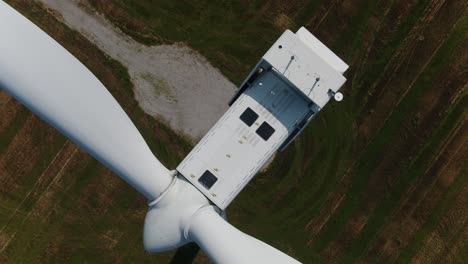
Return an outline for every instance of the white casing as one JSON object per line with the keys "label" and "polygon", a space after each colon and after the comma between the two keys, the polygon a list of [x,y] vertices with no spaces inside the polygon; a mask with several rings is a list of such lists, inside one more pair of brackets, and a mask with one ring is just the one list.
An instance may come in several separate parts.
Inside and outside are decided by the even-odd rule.
{"label": "white casing", "polygon": [[144,229],[144,246],[147,251],[152,252],[161,252],[177,248],[191,241],[186,235],[187,231],[186,229],[190,224],[191,218],[200,208],[208,206],[211,207],[208,199],[191,184],[183,178],[178,178],[175,176],[173,185],[159,202],[149,207],[145,220]]}
{"label": "white casing", "polygon": [[[244,82],[231,102],[231,106],[179,165],[176,169],[223,211],[273,155],[279,148],[283,149],[298,136],[312,119],[331,99],[346,80],[342,73],[348,66],[310,33],[304,27],[295,34],[287,29],[267,52]],[[246,123],[242,118],[247,111],[258,117],[252,123]],[[265,125],[274,131],[269,138],[262,137],[260,132]]]}
{"label": "white casing", "polygon": [[188,234],[189,238],[198,244],[214,263],[229,264],[256,264],[260,263],[277,264],[292,264],[301,263],[296,260],[265,243],[242,232],[231,225],[211,208],[201,208],[192,218]]}
{"label": "white casing", "polygon": [[144,243],[146,251],[155,252],[161,252],[176,248],[193,241],[198,244],[214,263],[229,264],[243,263],[248,264],[266,263],[273,264],[280,264],[299,263],[298,261],[270,246],[263,242],[243,233],[231,225],[225,220],[217,207],[210,205],[209,200],[184,178],[175,178],[175,182],[161,200],[155,205],[150,207],[145,219],[144,232]]}
{"label": "white casing", "polygon": [[343,100],[343,94],[339,92],[337,92],[336,94],[335,92],[334,99],[339,102]]}
{"label": "white casing", "polygon": [[342,74],[350,67],[334,53],[325,45],[305,28],[301,27],[296,33],[297,37],[303,41],[303,43],[310,47],[313,51],[325,61],[338,72]]}
{"label": "white casing", "polygon": [[[271,157],[295,129],[299,121],[307,117],[310,110],[308,103],[304,98],[290,90],[287,84],[280,80],[275,74],[265,72],[262,76],[258,77],[249,89],[242,94],[238,98],[222,117],[195,147],[176,169],[187,178],[214,203],[219,207],[224,210],[242,189]],[[248,107],[259,116],[251,126],[246,125],[240,118]],[[265,122],[275,130],[267,141],[260,137],[256,132]],[[210,189],[200,182],[206,170],[216,176],[217,180]]]}
{"label": "white casing", "polygon": [[308,96],[311,100],[322,109],[330,99],[329,89],[336,93],[345,82],[346,78],[342,74],[349,67],[330,50],[320,42],[305,28],[301,28],[296,34],[287,29],[283,34],[268,51],[262,58],[268,63],[304,94]]}

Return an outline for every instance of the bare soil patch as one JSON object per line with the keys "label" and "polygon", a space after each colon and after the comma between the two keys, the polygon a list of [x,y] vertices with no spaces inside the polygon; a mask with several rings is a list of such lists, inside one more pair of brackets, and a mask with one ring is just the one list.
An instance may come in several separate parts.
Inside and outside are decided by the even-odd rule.
{"label": "bare soil patch", "polygon": [[175,130],[181,132],[195,141],[203,136],[226,110],[228,101],[234,94],[236,87],[205,59],[197,52],[182,44],[153,46],[149,47],[139,43],[130,38],[113,25],[102,16],[83,8],[76,1],[46,0],[41,0],[46,6],[60,14],[59,18],[71,28],[77,30],[108,55],[117,60],[127,67],[134,85],[135,97],[144,111],[152,116],[165,121]]}

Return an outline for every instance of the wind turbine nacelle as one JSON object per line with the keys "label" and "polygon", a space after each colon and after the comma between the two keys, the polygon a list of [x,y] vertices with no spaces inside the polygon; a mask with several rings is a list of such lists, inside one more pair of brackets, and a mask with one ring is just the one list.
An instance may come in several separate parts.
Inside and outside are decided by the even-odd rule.
{"label": "wind turbine nacelle", "polygon": [[229,103],[230,107],[178,166],[176,170],[202,192],[221,209],[225,210],[240,192],[274,154],[278,150],[283,150],[300,134],[316,115],[334,97],[339,102],[342,98],[338,92],[347,79],[342,74],[349,67],[344,62],[306,29],[301,27],[295,34],[287,29],[260,60]]}

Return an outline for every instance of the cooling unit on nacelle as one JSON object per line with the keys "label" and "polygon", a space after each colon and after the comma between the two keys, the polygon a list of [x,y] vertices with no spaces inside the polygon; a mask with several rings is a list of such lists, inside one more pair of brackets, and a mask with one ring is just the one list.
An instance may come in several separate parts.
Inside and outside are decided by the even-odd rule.
{"label": "cooling unit on nacelle", "polygon": [[223,211],[229,204],[278,149],[283,149],[300,134],[313,117],[334,97],[340,100],[342,96],[338,91],[346,80],[342,75],[348,67],[345,63],[309,32],[304,27],[295,34],[287,30],[267,52],[249,75],[231,101],[229,109],[201,140],[177,168],[178,172],[186,178]]}

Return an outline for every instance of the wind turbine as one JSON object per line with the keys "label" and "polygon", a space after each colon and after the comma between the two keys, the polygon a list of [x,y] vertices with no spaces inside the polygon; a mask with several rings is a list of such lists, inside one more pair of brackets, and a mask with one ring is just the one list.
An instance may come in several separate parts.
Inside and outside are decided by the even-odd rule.
{"label": "wind turbine", "polygon": [[[238,176],[244,180],[235,189],[231,189],[232,183],[222,186],[223,178],[218,182],[219,186],[230,189],[216,197],[210,190],[213,184],[213,177],[221,175],[214,172],[205,179],[192,179],[180,171],[189,170],[195,165],[189,160],[179,166],[178,170],[170,171],[157,160],[132,122],[110,93],[92,73],[71,54],[39,28],[1,0],[0,2],[0,86],[28,108],[110,169],[147,198],[149,207],[144,224],[144,248],[151,252],[161,252],[179,247],[190,242],[196,242],[214,263],[299,263],[298,261],[263,242],[243,233],[228,223],[224,217],[224,209],[251,177]],[[312,118],[331,97],[337,97],[337,91],[344,82],[344,78],[339,78],[332,88],[325,79],[326,93],[321,93],[319,88],[308,89],[307,93],[312,96],[303,117],[301,125],[294,123],[294,133],[286,131],[284,136],[275,141],[275,149],[292,141]],[[253,71],[231,103],[237,105],[245,90],[263,84],[257,82],[260,71],[271,70],[271,74],[277,74],[274,59],[282,59],[276,55],[262,60]],[[311,40],[316,50],[322,49],[320,63],[328,62],[330,68],[341,74],[346,70],[347,66],[322,47],[319,42]],[[300,87],[293,75],[297,69],[293,68],[284,87]],[[299,37],[311,39],[309,35],[298,32]],[[283,73],[285,75],[294,58],[292,57]],[[259,133],[272,133],[263,127]],[[328,80],[334,79],[327,75]],[[255,85],[249,81],[256,81]],[[256,171],[252,170],[252,176]]]}

